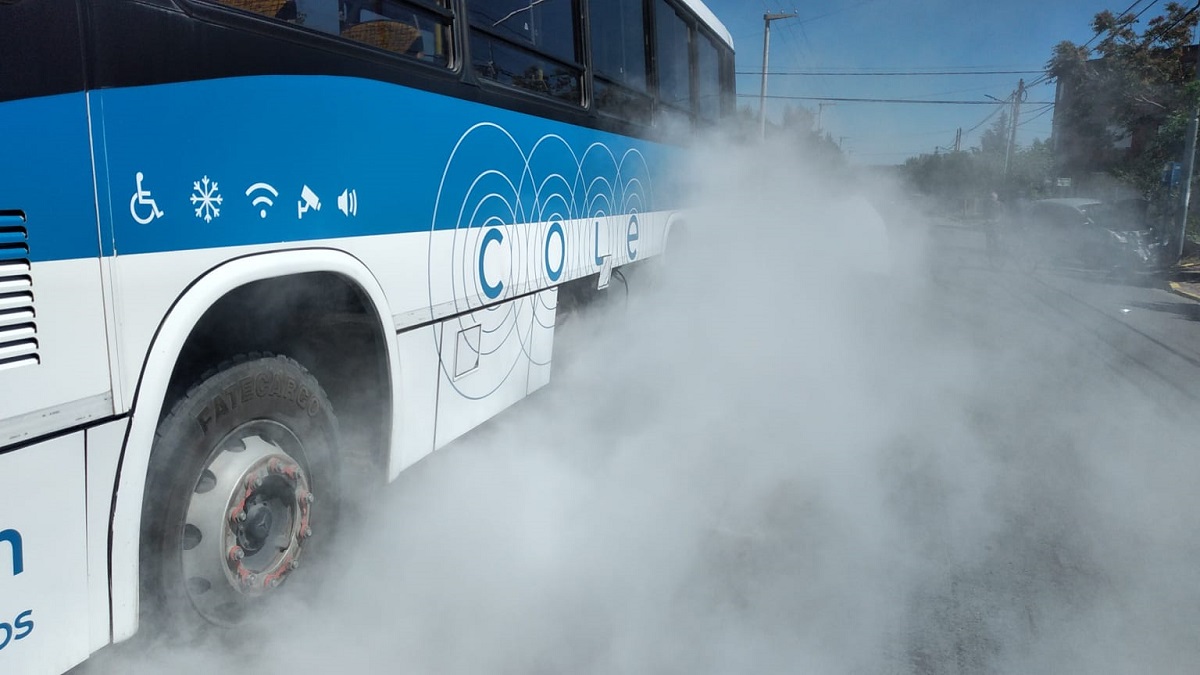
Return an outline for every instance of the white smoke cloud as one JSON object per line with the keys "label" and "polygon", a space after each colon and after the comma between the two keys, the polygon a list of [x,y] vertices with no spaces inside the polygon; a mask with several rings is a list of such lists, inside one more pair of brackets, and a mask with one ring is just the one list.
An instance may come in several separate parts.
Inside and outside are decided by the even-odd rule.
{"label": "white smoke cloud", "polygon": [[687,158],[695,183],[684,248],[657,269],[631,271],[628,303],[617,280],[604,307],[566,322],[558,337],[554,384],[502,417],[410,470],[375,501],[340,545],[337,566],[290,606],[242,632],[185,648],[119,647],[94,659],[92,672],[190,674],[230,669],[268,673],[749,673],[1064,673],[1193,672],[1200,663],[1196,468],[1185,427],[1112,372],[1065,328],[1047,324],[1016,278],[975,270],[968,252],[946,260],[924,260],[926,225],[877,187],[826,174],[781,149],[716,140]]}

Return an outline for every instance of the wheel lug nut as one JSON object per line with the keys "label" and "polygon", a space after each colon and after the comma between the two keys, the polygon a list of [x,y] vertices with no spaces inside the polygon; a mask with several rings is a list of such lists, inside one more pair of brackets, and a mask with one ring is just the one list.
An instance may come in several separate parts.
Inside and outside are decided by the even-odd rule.
{"label": "wheel lug nut", "polygon": [[300,562],[298,559],[294,559],[290,561],[289,566],[291,570],[296,570],[300,566]]}
{"label": "wheel lug nut", "polygon": [[242,560],[245,555],[244,551],[240,546],[234,545],[228,552],[228,557],[232,562],[236,562]]}
{"label": "wheel lug nut", "polygon": [[306,503],[311,504],[315,501],[315,496],[311,493],[307,493],[304,498]]}
{"label": "wheel lug nut", "polygon": [[275,588],[279,586],[280,582],[280,578],[275,578],[271,580],[269,584],[271,588]]}
{"label": "wheel lug nut", "polygon": [[303,536],[304,538],[308,538],[312,536],[313,532],[312,532],[311,528],[306,528],[303,532]]}
{"label": "wheel lug nut", "polygon": [[256,477],[253,482],[254,487],[262,487],[264,481],[262,477]]}

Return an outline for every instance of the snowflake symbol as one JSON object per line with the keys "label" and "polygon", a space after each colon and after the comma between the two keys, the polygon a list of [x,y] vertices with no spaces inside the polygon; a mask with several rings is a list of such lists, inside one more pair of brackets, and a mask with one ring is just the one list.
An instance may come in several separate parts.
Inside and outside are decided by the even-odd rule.
{"label": "snowflake symbol", "polygon": [[218,183],[204,176],[201,181],[193,181],[193,193],[190,198],[193,205],[200,205],[195,208],[196,217],[204,219],[206,223],[210,223],[214,217],[220,217],[219,205],[223,202],[223,198],[218,193]]}

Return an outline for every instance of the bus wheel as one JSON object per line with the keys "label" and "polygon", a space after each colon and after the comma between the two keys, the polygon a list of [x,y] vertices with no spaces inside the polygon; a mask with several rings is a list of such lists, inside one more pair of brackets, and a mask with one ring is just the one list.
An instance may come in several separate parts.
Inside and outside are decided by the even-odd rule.
{"label": "bus wheel", "polygon": [[312,553],[312,549],[331,536],[337,509],[335,468],[338,443],[337,421],[325,393],[310,372],[286,357],[255,354],[234,359],[203,378],[160,421],[151,458],[142,522],[142,601],[153,626],[170,626],[186,630],[189,624],[237,625],[274,593]]}

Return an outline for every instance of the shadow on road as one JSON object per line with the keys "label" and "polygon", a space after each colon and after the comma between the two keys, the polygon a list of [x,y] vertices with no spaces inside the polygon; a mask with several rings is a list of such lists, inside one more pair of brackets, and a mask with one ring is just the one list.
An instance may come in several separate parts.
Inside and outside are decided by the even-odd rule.
{"label": "shadow on road", "polygon": [[1200,321],[1200,304],[1190,301],[1182,300],[1177,302],[1137,302],[1129,303],[1133,306],[1138,308],[1162,313],[1173,314],[1192,321]]}

